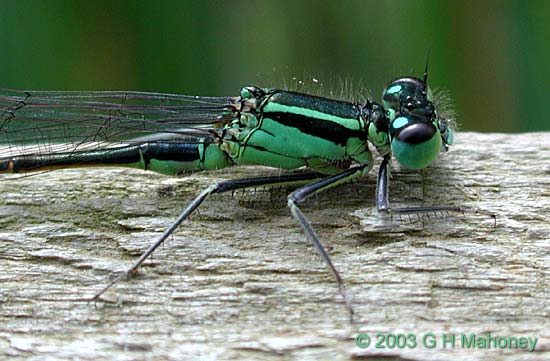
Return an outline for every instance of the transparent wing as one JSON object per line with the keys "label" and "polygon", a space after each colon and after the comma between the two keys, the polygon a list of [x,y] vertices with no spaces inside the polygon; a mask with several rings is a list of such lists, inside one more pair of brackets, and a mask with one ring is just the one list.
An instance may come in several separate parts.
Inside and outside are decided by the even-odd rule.
{"label": "transparent wing", "polygon": [[0,88],[0,158],[31,154],[45,154],[62,153],[122,146],[137,142],[162,140],[164,142],[184,137],[188,143],[189,139],[213,136],[211,131],[224,125],[234,117],[237,97],[207,97],[141,92],[122,91],[78,92],[40,91],[20,91]]}

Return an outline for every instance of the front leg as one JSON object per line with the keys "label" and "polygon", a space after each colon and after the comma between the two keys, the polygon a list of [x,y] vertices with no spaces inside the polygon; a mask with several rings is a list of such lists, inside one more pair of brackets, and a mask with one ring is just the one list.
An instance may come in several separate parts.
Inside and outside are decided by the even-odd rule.
{"label": "front leg", "polygon": [[385,155],[379,169],[376,193],[376,200],[377,208],[379,212],[403,214],[418,214],[434,212],[439,212],[472,213],[484,215],[493,218],[495,227],[496,227],[496,214],[488,211],[454,206],[426,206],[412,207],[396,208],[394,209],[390,208],[389,199],[389,194],[388,190],[389,186],[389,171],[391,155]]}

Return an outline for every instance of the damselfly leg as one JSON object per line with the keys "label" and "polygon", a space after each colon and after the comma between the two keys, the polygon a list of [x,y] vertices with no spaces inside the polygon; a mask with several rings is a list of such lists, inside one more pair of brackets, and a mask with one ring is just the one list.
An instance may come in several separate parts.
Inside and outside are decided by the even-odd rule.
{"label": "damselfly leg", "polygon": [[139,258],[134,264],[94,295],[89,301],[100,300],[102,295],[115,284],[129,277],[136,272],[143,263],[177,228],[187,218],[212,194],[253,187],[272,186],[305,183],[310,183],[292,192],[288,197],[288,206],[292,214],[302,227],[329,269],[337,284],[339,291],[343,298],[346,308],[352,320],[354,311],[348,296],[344,282],[335,267],[328,253],[324,247],[307,219],[297,205],[313,194],[326,190],[339,184],[361,176],[369,165],[362,165],[350,168],[333,176],[324,176],[318,173],[303,173],[222,181],[212,185],[204,190],[190,203],[169,228],[164,231]]}
{"label": "damselfly leg", "polygon": [[363,175],[365,171],[368,171],[368,164],[353,167],[334,175],[326,177],[320,180],[296,190],[289,195],[288,200],[288,206],[293,216],[299,223],[327,265],[337,284],[339,291],[343,298],[346,307],[350,315],[350,320],[353,321],[354,310],[346,290],[345,284],[332,262],[330,257],[309,222],[300,209],[297,204],[303,201],[310,196],[316,193],[326,190],[344,182],[346,182]]}
{"label": "damselfly leg", "polygon": [[376,203],[378,211],[393,214],[420,214],[443,212],[462,213],[460,214],[469,213],[484,215],[493,219],[494,221],[494,225],[496,228],[496,214],[488,211],[477,209],[455,206],[425,206],[415,207],[391,208],[389,202],[389,184],[390,156],[385,156],[382,161],[379,169],[376,193]]}
{"label": "damselfly leg", "polygon": [[103,288],[87,301],[92,301],[99,300],[103,294],[115,284],[129,277],[136,272],[143,263],[177,228],[186,219],[201,205],[206,198],[212,194],[219,193],[223,193],[246,188],[272,186],[281,186],[308,183],[323,176],[322,174],[310,172],[312,173],[298,173],[282,175],[229,180],[219,182],[212,185],[203,190],[181,213],[178,217],[149,247],[129,268],[111,281],[108,285]]}

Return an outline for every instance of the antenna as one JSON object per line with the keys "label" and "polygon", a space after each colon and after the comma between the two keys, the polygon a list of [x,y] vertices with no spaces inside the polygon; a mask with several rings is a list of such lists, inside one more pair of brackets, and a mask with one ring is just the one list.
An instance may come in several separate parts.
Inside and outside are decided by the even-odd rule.
{"label": "antenna", "polygon": [[425,92],[427,91],[427,87],[428,73],[429,61],[431,48],[428,48],[427,55],[426,65],[425,68],[423,81],[424,81],[425,88]]}

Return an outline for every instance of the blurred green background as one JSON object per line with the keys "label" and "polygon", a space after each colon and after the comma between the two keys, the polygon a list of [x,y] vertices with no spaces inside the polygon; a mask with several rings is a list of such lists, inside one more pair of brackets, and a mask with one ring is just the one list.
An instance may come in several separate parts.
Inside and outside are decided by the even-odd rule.
{"label": "blurred green background", "polygon": [[365,84],[376,100],[388,81],[400,75],[422,75],[427,51],[431,47],[430,86],[448,89],[453,97],[461,128],[467,130],[510,132],[541,130],[550,130],[550,1],[298,1],[273,0],[239,1],[18,1],[0,1],[0,87],[57,90],[141,90],[203,95],[235,95],[243,85],[280,86],[301,80],[323,88],[340,87],[346,81]]}

